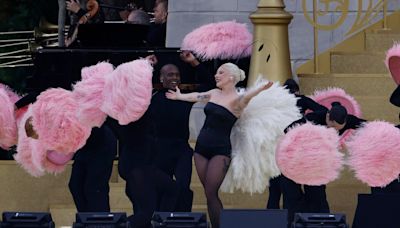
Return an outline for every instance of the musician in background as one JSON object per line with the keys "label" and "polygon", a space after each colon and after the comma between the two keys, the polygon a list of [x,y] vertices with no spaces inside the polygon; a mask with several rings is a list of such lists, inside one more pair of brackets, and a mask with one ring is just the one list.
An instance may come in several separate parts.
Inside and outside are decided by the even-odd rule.
{"label": "musician in background", "polygon": [[132,24],[149,25],[150,23],[150,16],[145,12],[143,10],[137,9],[138,10],[134,10],[129,13],[126,23],[128,24]]}
{"label": "musician in background", "polygon": [[72,0],[70,1],[66,1],[66,8],[70,13],[70,19],[71,23],[66,41],[66,46],[70,46],[75,40],[77,36],[78,28],[79,24],[94,23],[104,23],[104,15],[100,9],[99,4],[96,0]]}
{"label": "musician in background", "polygon": [[151,47],[165,47],[166,33],[166,29],[168,10],[168,1],[166,0],[162,0],[164,1],[159,1],[154,8],[154,23],[151,24],[147,38],[148,45]]}
{"label": "musician in background", "polygon": [[132,1],[133,0],[101,0],[99,2],[101,6],[101,10],[104,14],[104,20],[107,21],[125,21],[131,10],[136,8],[136,7]]}

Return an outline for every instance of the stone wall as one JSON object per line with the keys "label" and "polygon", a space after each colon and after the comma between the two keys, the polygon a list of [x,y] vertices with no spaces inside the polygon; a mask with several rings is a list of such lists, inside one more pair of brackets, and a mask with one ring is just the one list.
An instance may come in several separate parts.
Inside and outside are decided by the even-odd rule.
{"label": "stone wall", "polygon": [[[229,20],[235,20],[242,23],[247,23],[251,31],[252,29],[252,24],[249,18],[250,13],[254,12],[257,8],[258,0],[169,0],[169,13],[167,33],[167,47],[179,47],[185,35],[194,29],[202,25],[215,22]],[[289,27],[289,38],[292,63],[292,68],[295,69],[309,59],[313,58],[313,28],[304,16],[302,4],[303,0],[284,0],[286,6],[285,10],[291,13],[294,17]],[[346,20],[338,29],[331,31],[319,31],[319,53],[335,45],[348,37],[347,32],[354,22],[357,15],[358,1],[350,1],[349,9],[349,13]],[[341,15],[340,13],[331,11],[324,16],[319,18],[319,24],[334,24]],[[400,8],[400,0],[388,0],[388,9],[389,13]],[[312,0],[307,0],[307,10],[312,10]],[[369,1],[363,1],[362,9],[367,9]],[[371,23],[379,20],[383,17],[379,15]],[[319,3],[319,9],[323,9],[326,5]],[[334,9],[337,4],[331,3],[330,9]],[[379,0],[372,0],[372,6],[376,4]],[[312,18],[312,12],[309,13]]]}

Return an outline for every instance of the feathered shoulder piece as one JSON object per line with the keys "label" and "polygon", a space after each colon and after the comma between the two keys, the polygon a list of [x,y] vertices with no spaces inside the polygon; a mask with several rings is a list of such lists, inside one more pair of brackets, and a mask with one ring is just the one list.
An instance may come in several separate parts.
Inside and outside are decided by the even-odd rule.
{"label": "feathered shoulder piece", "polygon": [[[231,133],[232,151],[232,157],[231,166],[223,183],[222,190],[226,192],[232,192],[235,190],[252,193],[262,193],[269,184],[269,179],[279,175],[280,173],[275,160],[275,149],[278,138],[283,135],[285,128],[291,123],[301,117],[299,110],[296,105],[297,99],[278,83],[274,83],[269,89],[263,91],[251,100],[234,126]],[[259,79],[252,89],[266,83]]]}

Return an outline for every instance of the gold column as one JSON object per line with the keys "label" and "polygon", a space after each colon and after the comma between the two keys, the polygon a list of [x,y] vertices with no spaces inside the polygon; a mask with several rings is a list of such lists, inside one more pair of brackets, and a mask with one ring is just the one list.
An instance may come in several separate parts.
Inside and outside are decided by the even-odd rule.
{"label": "gold column", "polygon": [[249,16],[254,25],[253,38],[254,43],[250,66],[248,85],[252,85],[260,74],[272,81],[279,81],[282,83],[287,79],[292,77],[290,58],[288,35],[288,25],[294,16],[284,10],[285,6],[282,0],[261,0],[258,4],[258,9]]}

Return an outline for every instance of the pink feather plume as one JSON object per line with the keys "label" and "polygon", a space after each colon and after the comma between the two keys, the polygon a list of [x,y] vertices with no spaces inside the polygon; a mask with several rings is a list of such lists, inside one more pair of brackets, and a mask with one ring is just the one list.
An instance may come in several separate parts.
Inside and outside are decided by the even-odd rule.
{"label": "pink feather plume", "polygon": [[87,67],[82,68],[81,73],[81,79],[84,80],[89,79],[87,78],[95,77],[107,74],[113,71],[114,70],[114,66],[111,64],[107,62],[100,62],[95,65]]}
{"label": "pink feather plume", "polygon": [[12,89],[5,85],[0,83],[0,88],[5,90],[12,103],[14,103],[20,99],[21,97],[12,90]]}
{"label": "pink feather plume", "polygon": [[0,143],[0,147],[6,150],[10,149],[9,148],[17,143],[17,128],[14,111],[14,103],[10,98],[4,88],[0,87]]}
{"label": "pink feather plume", "polygon": [[333,88],[328,88],[323,90],[319,90],[315,91],[313,95],[309,97],[311,98],[318,103],[328,108],[329,110],[331,107],[331,103],[336,101],[341,103],[347,110],[348,113],[360,118],[362,117],[362,114],[360,106],[356,100],[342,89],[341,88],[331,87]]}
{"label": "pink feather plume", "polygon": [[111,74],[107,75],[103,95],[104,102],[101,107],[102,111],[117,120],[118,120],[119,124],[124,125],[137,120],[145,113],[150,103],[152,91],[152,74],[153,68],[149,62],[143,58],[119,65]]}
{"label": "pink feather plume", "polygon": [[386,56],[385,63],[390,72],[392,77],[397,85],[399,85],[400,83],[400,45],[399,43],[395,43],[386,53]]}
{"label": "pink feather plume", "polygon": [[113,67],[110,63],[102,62],[93,66],[82,68],[82,80],[78,82],[74,85],[73,94],[74,98],[79,104],[77,112],[78,119],[83,123],[85,123],[91,127],[100,127],[104,122],[107,116],[105,113],[100,110],[100,108],[103,102],[103,98],[102,94],[105,86],[105,76],[113,71]]}
{"label": "pink feather plume", "polygon": [[277,162],[282,174],[299,184],[314,185],[321,185],[326,184],[338,178],[343,165],[343,156],[339,151],[339,137],[335,130],[320,126],[314,125],[310,123],[307,123],[293,128],[281,138],[277,146],[276,156]]}
{"label": "pink feather plume", "polygon": [[32,110],[28,108],[27,112],[24,113],[18,126],[18,143],[16,148],[17,152],[14,156],[15,161],[25,170],[31,175],[37,177],[44,175],[44,170],[42,166],[35,163],[32,154],[42,153],[39,151],[35,151],[36,147],[37,146],[33,146],[38,142],[38,140],[28,137],[25,128],[25,124],[28,118],[32,116]]}
{"label": "pink feather plume", "polygon": [[194,30],[186,35],[181,46],[181,50],[188,50],[192,51],[200,58],[206,60],[219,58],[222,59],[232,59],[250,56],[252,49],[251,45],[252,43],[252,35],[248,30],[246,24],[238,23],[234,21],[224,21],[226,22],[221,22],[204,25]]}
{"label": "pink feather plume", "polygon": [[397,178],[400,173],[400,130],[393,125],[393,124],[382,121],[374,121],[365,124],[362,128],[357,129],[354,135],[347,144],[346,143],[349,153],[348,164],[355,172],[357,178],[372,187],[384,187],[392,181]]}
{"label": "pink feather plume", "polygon": [[37,101],[32,106],[32,115],[33,119],[32,124],[39,136],[39,140],[43,145],[46,150],[54,150],[59,152],[68,154],[69,153],[75,152],[84,145],[91,132],[91,127],[84,124],[79,121],[76,115],[79,104],[75,101],[71,91],[58,88],[56,89],[49,89],[43,92],[37,97]]}

